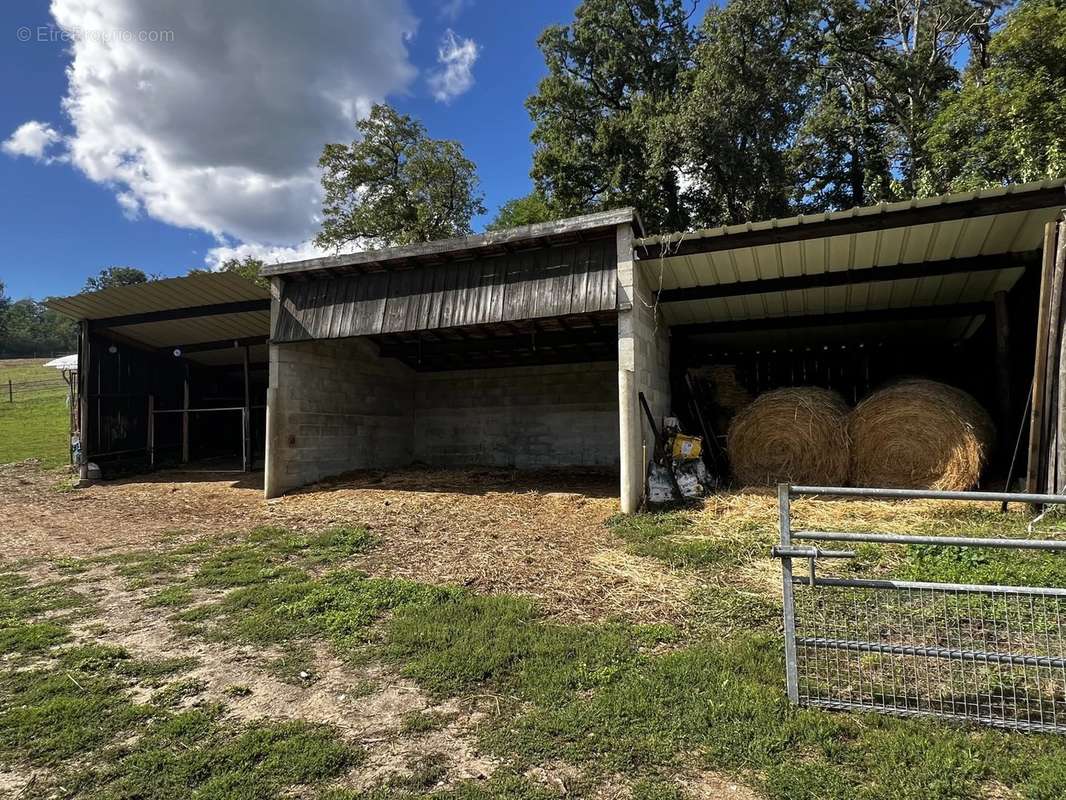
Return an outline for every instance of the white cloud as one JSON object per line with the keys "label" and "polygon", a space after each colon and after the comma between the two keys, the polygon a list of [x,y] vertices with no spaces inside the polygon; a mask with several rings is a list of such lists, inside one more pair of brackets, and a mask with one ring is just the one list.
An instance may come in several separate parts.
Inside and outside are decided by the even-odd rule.
{"label": "white cloud", "polygon": [[[71,163],[93,180],[112,187],[126,216],[143,214],[170,224],[209,232],[225,243],[234,239],[282,245],[305,241],[316,231],[321,193],[317,161],[325,142],[351,140],[355,121],[387,94],[404,90],[416,76],[404,43],[417,26],[404,0],[304,0],[300,2],[249,0],[173,0],[151,3],[128,0],[52,0],[51,9],[57,25],[71,35],[67,95],[62,102],[73,130],[67,141]],[[140,31],[166,31],[166,37],[137,36]],[[131,36],[100,35],[112,31],[134,32]]]}
{"label": "white cloud", "polygon": [[444,34],[438,50],[438,63],[441,67],[428,77],[428,84],[435,99],[441,102],[447,102],[469,90],[475,84],[472,70],[479,54],[478,44],[471,38],[458,38],[453,30],[449,29]]}
{"label": "white cloud", "polygon": [[242,259],[250,256],[261,260],[266,264],[271,264],[302,260],[335,254],[333,250],[324,250],[317,247],[311,239],[292,246],[274,246],[251,242],[232,245],[221,245],[210,249],[206,254],[205,263],[210,269],[218,269],[224,262],[233,258]]}
{"label": "white cloud", "polygon": [[455,21],[466,8],[473,5],[473,0],[444,0],[440,7],[439,13],[441,18]]}
{"label": "white cloud", "polygon": [[61,141],[62,137],[51,125],[37,121],[28,121],[18,127],[0,147],[7,154],[13,156],[23,156],[38,160],[49,161],[53,159],[46,156],[48,150]]}

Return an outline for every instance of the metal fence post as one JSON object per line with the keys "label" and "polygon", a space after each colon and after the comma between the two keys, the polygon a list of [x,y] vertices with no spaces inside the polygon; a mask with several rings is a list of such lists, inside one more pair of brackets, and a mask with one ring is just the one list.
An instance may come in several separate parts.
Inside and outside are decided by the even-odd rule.
{"label": "metal fence post", "polygon": [[[787,695],[792,704],[799,704],[795,618],[792,565],[792,559],[787,556],[781,557],[782,573],[783,607],[783,620],[785,651]],[[790,485],[780,483],[778,487],[780,537],[780,546],[786,549],[791,547],[792,541],[790,518]]]}

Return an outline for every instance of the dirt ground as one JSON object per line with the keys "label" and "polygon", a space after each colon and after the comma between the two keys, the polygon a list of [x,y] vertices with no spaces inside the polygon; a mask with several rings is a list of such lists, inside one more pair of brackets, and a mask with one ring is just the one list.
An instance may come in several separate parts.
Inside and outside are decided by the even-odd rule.
{"label": "dirt ground", "polygon": [[63,471],[44,471],[31,463],[0,466],[0,544],[7,559],[81,557],[150,546],[169,540],[247,530],[258,525],[277,525],[305,531],[338,524],[366,526],[383,540],[359,566],[374,574],[466,586],[482,592],[506,591],[533,594],[549,613],[577,621],[619,616],[642,621],[662,621],[678,615],[692,587],[684,574],[625,552],[603,522],[617,510],[617,477],[600,471],[404,470],[353,473],[270,501],[263,500],[261,472],[241,477],[164,472],[70,490]]}

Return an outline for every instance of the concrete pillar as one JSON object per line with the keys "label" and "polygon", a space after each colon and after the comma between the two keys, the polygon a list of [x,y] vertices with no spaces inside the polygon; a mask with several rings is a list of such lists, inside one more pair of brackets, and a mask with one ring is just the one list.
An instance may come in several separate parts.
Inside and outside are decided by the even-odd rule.
{"label": "concrete pillar", "polygon": [[[268,346],[269,353],[268,370],[268,386],[266,394],[266,423],[264,465],[264,493],[267,500],[282,494],[281,483],[281,449],[283,445],[281,441],[283,412],[280,401],[280,393],[278,388],[279,370],[279,347],[271,340]],[[271,278],[270,283],[271,300],[270,333],[272,338],[280,308],[281,278]]]}
{"label": "concrete pillar", "polygon": [[635,374],[635,349],[636,323],[634,305],[635,296],[633,246],[633,229],[629,222],[618,226],[616,236],[617,266],[618,339],[618,356],[620,495],[620,508],[623,513],[634,513],[639,506],[643,495],[644,475],[637,381]]}
{"label": "concrete pillar", "polygon": [[671,413],[669,366],[670,354],[669,332],[656,305],[656,297],[653,287],[658,285],[657,274],[653,281],[645,271],[661,267],[654,262],[640,263],[635,261],[633,251],[633,227],[629,222],[618,226],[616,237],[618,277],[618,337],[620,464],[620,508],[625,513],[633,513],[638,509],[643,498],[648,458],[654,449],[653,436],[637,398],[642,391],[653,413],[658,419]]}

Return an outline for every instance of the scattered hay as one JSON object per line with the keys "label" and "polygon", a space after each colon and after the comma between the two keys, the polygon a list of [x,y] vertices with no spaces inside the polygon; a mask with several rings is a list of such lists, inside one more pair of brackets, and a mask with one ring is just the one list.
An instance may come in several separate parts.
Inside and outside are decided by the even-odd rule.
{"label": "scattered hay", "polygon": [[873,393],[856,407],[849,418],[848,429],[851,440],[851,483],[861,486],[947,490],[968,490],[977,484],[994,442],[994,426],[988,414],[971,396],[959,389],[929,380],[907,379]]}
{"label": "scattered hay", "polygon": [[745,486],[770,485],[782,482],[824,485],[841,485],[847,480],[849,465],[849,445],[846,424],[848,409],[842,398],[834,392],[816,387],[794,387],[771,391],[759,396],[735,417],[728,431],[727,448],[734,475],[738,483]]}
{"label": "scattered hay", "polygon": [[652,607],[671,607],[679,613],[688,610],[693,592],[697,585],[695,577],[677,570],[665,569],[662,563],[654,559],[631,554],[615,549],[607,549],[593,555],[589,561],[593,568],[607,576],[623,594],[621,608],[645,605]]}

